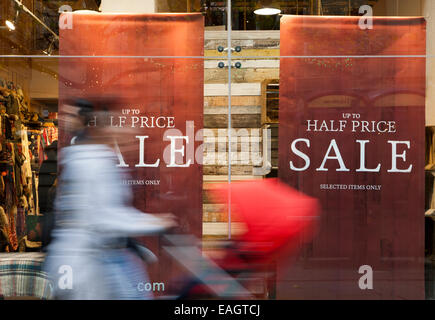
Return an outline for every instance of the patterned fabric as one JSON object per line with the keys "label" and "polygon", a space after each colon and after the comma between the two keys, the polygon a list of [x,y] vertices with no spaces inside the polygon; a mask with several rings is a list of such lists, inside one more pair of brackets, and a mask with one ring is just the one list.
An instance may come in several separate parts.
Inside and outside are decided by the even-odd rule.
{"label": "patterned fabric", "polygon": [[16,251],[18,248],[18,239],[16,225],[16,207],[12,207],[15,209],[12,209],[10,214],[9,215],[9,227],[8,231],[9,237],[10,246],[13,251]]}
{"label": "patterned fabric", "polygon": [[16,224],[17,236],[20,239],[26,235],[26,224],[25,209],[22,207],[18,207],[17,210]]}
{"label": "patterned fabric", "polygon": [[58,128],[54,127],[47,127],[43,129],[43,138],[46,146],[51,145],[54,141],[58,140]]}
{"label": "patterned fabric", "polygon": [[42,271],[42,265],[44,261],[44,254],[40,253],[5,253],[0,255],[0,296],[7,297],[33,297],[41,299],[51,299],[51,294],[50,283],[47,274]]}

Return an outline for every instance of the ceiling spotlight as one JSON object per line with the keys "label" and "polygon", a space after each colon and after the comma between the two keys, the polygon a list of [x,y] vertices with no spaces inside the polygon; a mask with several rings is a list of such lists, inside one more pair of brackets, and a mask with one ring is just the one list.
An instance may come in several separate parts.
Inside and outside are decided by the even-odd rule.
{"label": "ceiling spotlight", "polygon": [[5,23],[7,27],[10,31],[14,31],[16,29],[15,25],[12,21],[8,20],[6,20]]}
{"label": "ceiling spotlight", "polygon": [[16,30],[16,26],[18,21],[19,13],[20,13],[18,9],[17,10],[14,19],[15,20],[6,20],[5,23],[6,27],[11,31],[12,31]]}
{"label": "ceiling spotlight", "polygon": [[255,14],[260,15],[276,15],[281,13],[281,11],[280,9],[272,8],[262,8],[254,11]]}

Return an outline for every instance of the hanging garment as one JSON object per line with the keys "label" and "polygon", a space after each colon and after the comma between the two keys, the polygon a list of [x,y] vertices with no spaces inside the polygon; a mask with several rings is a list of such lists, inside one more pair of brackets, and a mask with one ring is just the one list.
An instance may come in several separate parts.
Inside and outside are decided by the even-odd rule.
{"label": "hanging garment", "polygon": [[57,182],[57,178],[51,187],[48,192],[44,209],[40,208],[41,212],[43,213],[42,224],[42,247],[44,251],[51,242],[52,238],[52,231],[55,226],[55,216],[54,203],[56,196]]}
{"label": "hanging garment", "polygon": [[27,179],[32,177],[31,162],[31,153],[29,149],[29,145],[27,128],[23,126],[22,125],[21,134],[22,148],[22,152],[25,158],[24,164],[23,167],[24,175]]}
{"label": "hanging garment", "polygon": [[3,248],[4,246],[9,244],[9,219],[4,210],[3,207],[0,207],[0,248]]}
{"label": "hanging garment", "polygon": [[435,127],[426,127],[426,136],[425,140],[426,144],[425,151],[425,160],[426,180],[425,207],[426,210],[431,209],[435,209],[435,165]]}
{"label": "hanging garment", "polygon": [[23,181],[22,173],[21,168],[24,162],[24,159],[22,155],[18,145],[14,144],[13,146],[15,163],[14,167],[15,185],[17,197],[20,198],[24,191],[25,181]]}
{"label": "hanging garment", "polygon": [[20,207],[17,208],[17,219],[16,223],[17,237],[18,239],[22,239],[26,234],[26,225],[25,208],[20,206]]}
{"label": "hanging garment", "polygon": [[16,251],[18,248],[18,240],[16,224],[17,216],[17,207],[13,206],[11,211],[9,213],[9,231],[8,229],[9,235],[9,240],[12,251]]}
{"label": "hanging garment", "polygon": [[425,140],[426,144],[425,153],[425,168],[426,170],[430,170],[434,168],[435,166],[435,158],[434,160],[435,152],[434,148],[435,146],[435,127],[426,127],[426,136]]}
{"label": "hanging garment", "polygon": [[51,145],[53,142],[58,140],[58,128],[54,127],[47,127],[43,129],[43,135],[45,142],[46,140],[46,145]]}
{"label": "hanging garment", "polygon": [[8,116],[6,115],[2,115],[2,126],[4,137],[7,139],[11,139],[13,138],[12,129],[12,125],[10,120]]}
{"label": "hanging garment", "polygon": [[53,205],[52,205],[50,196],[50,191],[57,177],[57,159],[48,159],[43,162],[40,168],[39,175],[38,197],[39,199],[39,208],[41,213],[45,214],[52,210]]}
{"label": "hanging garment", "polygon": [[33,187],[29,196],[28,197],[29,212],[27,213],[30,215],[39,215],[38,192],[37,194],[38,179],[36,173],[37,172],[32,172],[32,183],[31,183]]}
{"label": "hanging garment", "polygon": [[13,113],[10,112],[13,110],[13,98],[12,94],[8,94],[10,95],[5,96],[6,102],[5,100],[6,112],[8,115]]}
{"label": "hanging garment", "polygon": [[15,184],[13,164],[6,164],[5,167],[4,174],[5,188],[5,192],[4,203],[6,211],[9,214],[14,205],[16,205],[18,201],[16,193]]}
{"label": "hanging garment", "polygon": [[42,163],[45,159],[44,151],[45,145],[41,135],[39,136],[38,137],[38,150],[39,166],[43,164]]}
{"label": "hanging garment", "polygon": [[19,103],[18,98],[14,93],[12,94],[11,95],[11,105],[8,111],[6,112],[10,115],[17,115],[18,117],[19,111]]}
{"label": "hanging garment", "polygon": [[5,190],[5,185],[4,180],[2,175],[0,175],[0,193],[3,194]]}

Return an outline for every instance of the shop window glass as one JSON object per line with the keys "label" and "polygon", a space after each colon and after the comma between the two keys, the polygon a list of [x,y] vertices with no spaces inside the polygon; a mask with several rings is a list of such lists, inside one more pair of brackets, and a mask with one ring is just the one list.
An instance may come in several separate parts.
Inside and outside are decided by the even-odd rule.
{"label": "shop window glass", "polygon": [[[362,166],[374,170],[377,163],[372,153],[365,164],[360,158],[361,146],[381,154],[390,153],[379,174],[386,180],[394,159],[398,169],[405,170],[404,162],[416,156],[407,149],[407,144],[396,144],[395,157],[391,155],[394,143],[372,144],[364,141],[374,138],[369,131],[356,142],[353,137],[341,142],[335,135],[337,123],[321,122],[334,112],[334,116],[372,108],[380,120],[398,121],[397,116],[413,119],[415,112],[404,116],[406,108],[426,106],[425,189],[416,185],[406,193],[401,182],[387,187],[404,193],[396,211],[410,204],[406,198],[420,187],[425,197],[425,224],[414,227],[425,230],[418,245],[425,246],[425,279],[409,290],[404,285],[398,289],[404,292],[416,290],[418,297],[433,298],[433,249],[434,243],[433,154],[432,69],[431,35],[433,14],[430,1],[342,0],[307,0],[273,1],[231,0],[232,29],[227,28],[227,1],[195,0],[157,0],[153,2],[153,13],[196,13],[203,21],[204,33],[184,42],[193,33],[183,32],[169,44],[156,41],[146,54],[133,55],[142,47],[126,34],[130,24],[126,21],[125,33],[103,32],[90,44],[91,35],[84,32],[68,45],[57,38],[69,26],[67,21],[60,21],[61,11],[80,10],[98,11],[103,2],[96,0],[52,1],[42,0],[2,0],[0,4],[0,117],[1,136],[0,165],[0,252],[11,254],[23,252],[35,255],[34,265],[41,266],[41,228],[58,166],[50,160],[55,146],[53,142],[67,140],[60,129],[59,113],[65,93],[99,92],[103,97],[109,92],[118,92],[130,102],[137,96],[157,109],[164,110],[169,105],[182,104],[179,119],[195,115],[196,125],[177,125],[176,130],[193,133],[194,149],[185,149],[184,156],[176,141],[174,156],[180,164],[189,157],[204,158],[200,173],[190,174],[181,182],[166,174],[158,178],[130,179],[132,184],[138,181],[162,185],[148,186],[149,194],[136,196],[140,186],[134,186],[136,207],[148,206],[151,197],[162,199],[148,207],[153,213],[164,213],[173,209],[170,204],[179,201],[177,214],[194,217],[182,220],[178,230],[195,230],[205,257],[246,231],[246,225],[238,213],[237,206],[215,197],[214,189],[218,185],[251,181],[269,181],[294,166],[293,174],[284,178],[309,193],[312,186],[333,186],[335,169],[351,169],[349,175],[358,180],[356,171]],[[340,273],[358,253],[349,253],[349,248],[359,243],[369,252],[376,252],[380,268],[387,271],[390,265],[411,263],[408,256],[396,256],[397,251],[415,248],[409,244],[399,247],[387,229],[375,223],[374,208],[350,217],[326,216],[326,224],[342,228],[333,236],[325,238],[326,229],[321,230],[322,242],[302,237],[296,241],[301,250],[299,262],[314,274],[325,269],[326,276]],[[311,41],[316,34],[309,18],[362,16],[360,7],[372,6],[374,16],[399,17],[412,28],[419,23],[413,16],[426,16],[428,49],[414,57],[411,37],[400,53],[385,57],[376,57],[400,40],[400,25],[392,23],[376,42],[368,42],[371,30],[361,30],[361,37],[351,38],[344,32],[332,40],[342,43],[305,58],[324,38]],[[300,294],[317,297],[321,295],[321,281],[282,281],[280,272],[287,267],[274,262],[266,266],[267,272],[236,279],[257,298],[300,298]],[[395,90],[393,78],[389,77],[375,89],[364,92],[365,81],[405,65],[398,78],[413,75],[407,86],[421,80],[424,72],[415,73],[424,57],[428,66],[426,70],[427,90]],[[304,120],[318,120],[318,131],[329,130],[327,135],[310,136],[310,145],[305,141],[296,142],[292,149],[310,158],[310,170],[320,169],[311,178],[299,175],[307,160],[291,150],[291,141],[282,141],[286,131],[301,125]],[[164,162],[164,154],[146,153],[153,145],[152,139],[132,137],[135,148],[120,147],[123,162],[135,171],[137,165]],[[180,274],[182,267],[194,267],[173,251],[171,258],[149,268],[151,276]],[[364,207],[367,203],[379,205],[383,190],[358,200],[327,198],[326,202],[338,211],[345,206]],[[307,18],[305,26],[282,42],[282,23],[289,15]],[[330,298],[357,298],[359,294],[344,293],[346,285],[359,286],[357,282],[327,283],[333,293]],[[379,130],[375,137],[386,136],[385,130],[403,130],[392,123],[363,123],[367,131]],[[163,244],[172,244],[180,239],[153,239],[148,242],[151,249],[161,253]],[[280,14],[261,16],[253,12],[267,4],[279,8]],[[347,57],[346,45],[373,54],[368,57]],[[301,112],[280,119],[285,103],[296,105]],[[368,68],[354,69],[363,59],[370,65],[378,60],[379,66],[366,75]],[[366,229],[375,234],[364,243],[352,236]],[[327,177],[321,184],[322,160],[316,156],[328,154],[328,145],[331,149],[322,169],[329,168]],[[377,187],[375,175],[351,184]],[[404,225],[402,220],[389,220],[391,216],[385,216],[382,225]],[[347,90],[349,75],[359,73],[359,77],[352,78],[359,85]],[[99,86],[99,81],[110,82],[110,90],[91,91]],[[198,193],[186,200],[188,185],[198,187]],[[337,234],[346,228],[350,241],[339,241]],[[90,48],[94,45],[104,49],[96,59]],[[283,54],[299,38],[300,49]],[[199,39],[205,41],[194,54],[189,51]],[[421,116],[408,126],[424,126]],[[284,162],[280,156],[284,150],[293,157]],[[335,150],[342,150],[343,165],[336,158]],[[166,134],[165,143],[170,144],[175,130]],[[6,19],[14,23],[14,31],[5,27]],[[131,91],[132,80],[144,85]],[[144,158],[140,158],[137,147],[144,146]],[[352,280],[360,274],[352,265]],[[111,122],[120,125],[123,120],[119,116]],[[179,74],[179,70],[190,70],[189,76]],[[316,25],[317,35],[327,30]],[[320,115],[325,118],[309,119],[307,115]],[[146,126],[153,120],[138,118]],[[84,83],[93,85],[92,89],[79,87]],[[327,248],[338,247],[332,256]],[[176,22],[168,18],[163,27]],[[231,87],[231,114],[229,110],[229,91]],[[422,137],[409,142],[422,144]],[[41,280],[44,276],[38,271],[34,276]],[[228,62],[228,50],[232,49],[232,59]],[[205,129],[201,134],[196,131],[196,126]],[[297,139],[308,132],[301,130]],[[228,46],[228,32],[233,42]],[[407,141],[405,135],[395,140]],[[168,292],[155,292],[163,297]],[[166,126],[172,122],[165,116]],[[334,137],[338,145],[330,144]],[[355,223],[348,229],[350,219]],[[396,37],[388,36],[396,30]],[[327,82],[333,78],[335,86]],[[192,210],[191,203],[199,204]],[[164,123],[155,119],[155,125]]]}

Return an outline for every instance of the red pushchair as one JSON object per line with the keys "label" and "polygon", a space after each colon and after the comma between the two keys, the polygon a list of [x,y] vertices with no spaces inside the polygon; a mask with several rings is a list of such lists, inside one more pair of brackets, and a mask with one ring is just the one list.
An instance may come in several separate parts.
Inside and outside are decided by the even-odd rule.
{"label": "red pushchair", "polygon": [[[220,255],[210,258],[208,263],[187,267],[196,276],[196,280],[190,282],[184,289],[181,298],[195,298],[216,297],[245,298],[251,293],[240,288],[234,289],[235,283],[230,280],[235,280],[240,284],[238,280],[250,274],[263,274],[268,284],[268,298],[274,298],[274,264],[279,258],[284,256],[287,258],[296,255],[301,244],[305,241],[309,241],[313,236],[319,212],[319,206],[318,201],[291,188],[277,179],[264,179],[259,181],[239,182],[228,184],[216,184],[210,193],[220,203],[231,203],[232,211],[239,221],[243,223],[246,229],[243,233],[232,238],[230,243],[219,249]],[[186,252],[178,257],[184,260],[184,264],[195,260]],[[216,269],[221,269],[217,277]]]}

